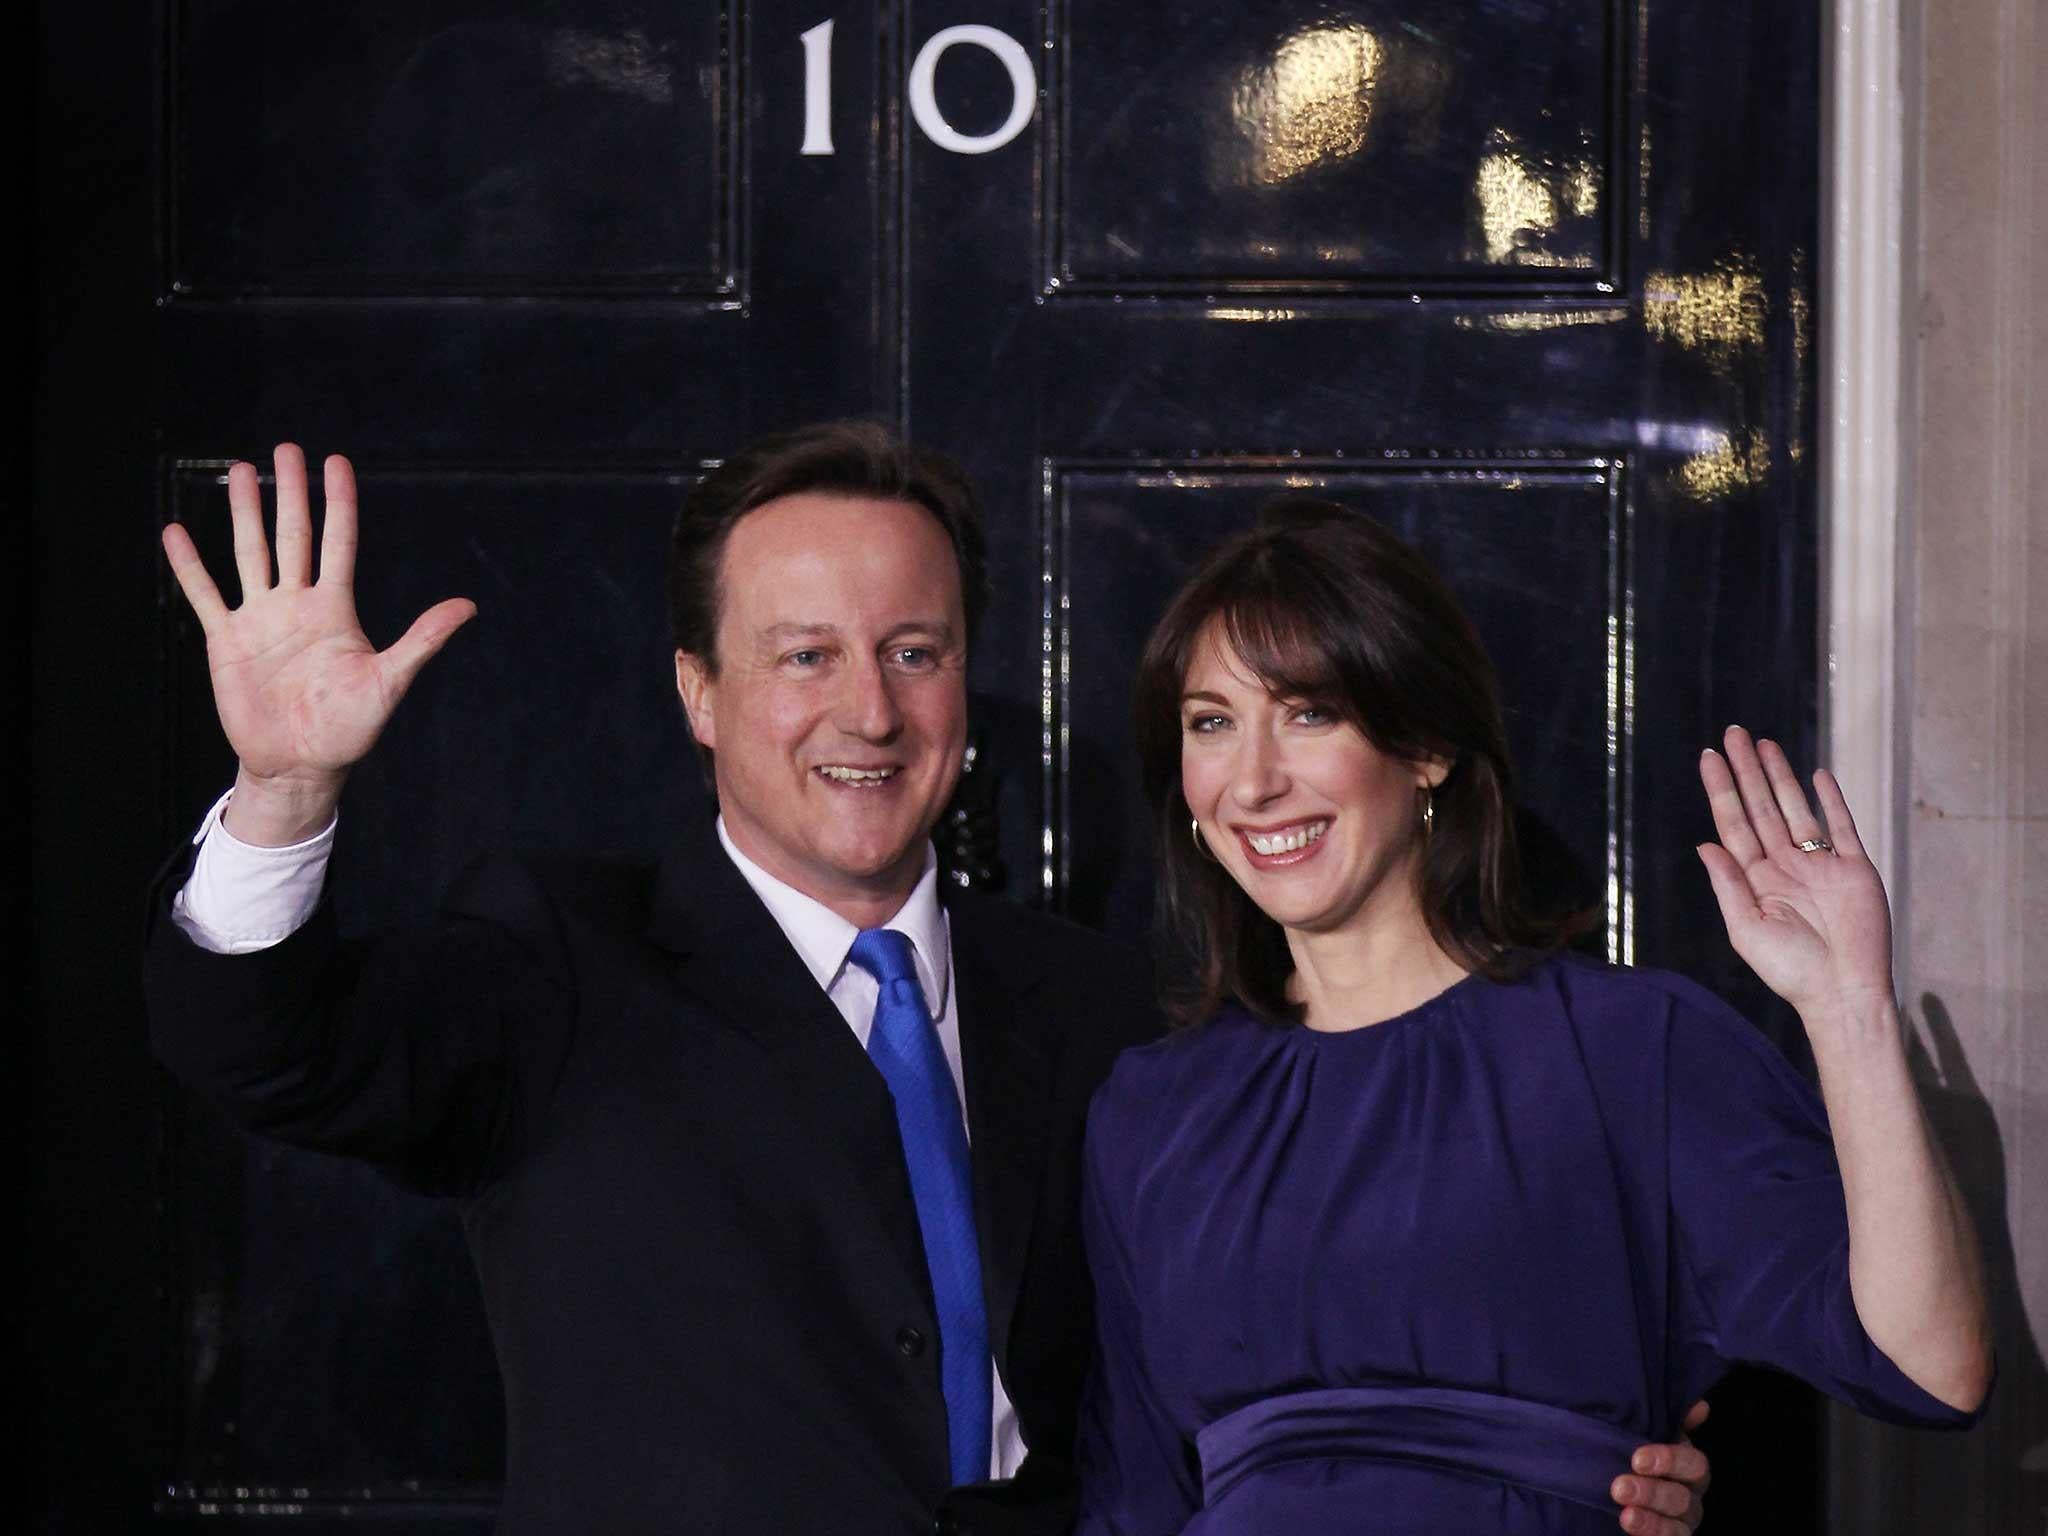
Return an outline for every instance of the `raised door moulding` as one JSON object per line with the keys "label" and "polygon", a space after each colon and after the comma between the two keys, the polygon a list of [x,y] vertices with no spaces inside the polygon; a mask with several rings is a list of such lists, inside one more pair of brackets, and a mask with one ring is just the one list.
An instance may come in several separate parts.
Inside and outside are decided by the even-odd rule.
{"label": "raised door moulding", "polygon": [[[193,249],[188,211],[190,132],[186,109],[185,59],[190,48],[190,0],[165,5],[159,58],[161,156],[157,187],[158,299],[167,306],[229,302],[469,301],[479,299],[677,300],[726,311],[742,309],[747,289],[741,196],[747,161],[742,39],[746,33],[745,0],[725,0],[716,11],[717,56],[704,76],[710,83],[711,184],[698,190],[705,257],[696,261],[678,259],[644,271],[605,273],[436,270],[340,270],[315,276],[299,272],[272,280],[251,272],[211,272]],[[698,72],[657,62],[664,52],[635,27],[611,38],[558,27],[546,65],[551,80],[612,81],[614,89],[661,98],[687,90]],[[664,188],[663,196],[686,197],[692,189]]]}

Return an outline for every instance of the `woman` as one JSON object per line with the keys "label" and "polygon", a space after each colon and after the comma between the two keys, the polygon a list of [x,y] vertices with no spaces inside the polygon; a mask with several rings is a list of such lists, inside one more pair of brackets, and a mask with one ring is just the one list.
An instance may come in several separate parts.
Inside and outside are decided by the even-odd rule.
{"label": "woman", "polygon": [[1781,752],[1734,729],[1700,765],[1720,840],[1699,850],[1738,953],[1798,1011],[1814,1047],[1826,1107],[1746,1022],[1678,976],[1600,966],[1559,952],[1561,933],[1520,906],[1501,719],[1490,666],[1444,585],[1406,545],[1341,506],[1295,498],[1216,552],[1183,589],[1151,638],[1136,685],[1142,767],[1164,841],[1164,903],[1199,959],[1191,1029],[1125,1057],[1094,1103],[1085,1208],[1102,1348],[1082,1435],[1083,1533],[1611,1532],[1610,1479],[1639,1441],[1672,1438],[1679,1412],[1738,1359],[1774,1363],[1869,1413],[1925,1426],[1968,1423],[1989,1389],[1988,1322],[1969,1220],[1918,1113],[1892,999],[1886,900],[1831,776],[1815,778],[1827,825],[1817,823]]}

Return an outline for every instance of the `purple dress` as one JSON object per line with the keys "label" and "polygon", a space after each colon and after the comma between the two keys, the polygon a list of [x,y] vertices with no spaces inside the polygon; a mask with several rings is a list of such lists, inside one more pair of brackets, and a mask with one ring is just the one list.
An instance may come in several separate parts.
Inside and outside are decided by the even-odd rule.
{"label": "purple dress", "polygon": [[1201,1028],[1125,1054],[1092,1106],[1083,1226],[1098,1300],[1100,1360],[1084,1408],[1080,1448],[1083,1536],[1594,1532],[1618,1529],[1607,1487],[1638,1443],[1672,1439],[1682,1412],[1736,1360],[1775,1364],[1871,1415],[1932,1427],[1971,1422],[1908,1382],[1866,1337],[1850,1303],[1844,1198],[1820,1100],[1771,1045],[1717,999],[1679,977],[1552,957],[1511,986],[1472,976],[1408,1014],[1344,1034],[1265,1025],[1233,1009]]}

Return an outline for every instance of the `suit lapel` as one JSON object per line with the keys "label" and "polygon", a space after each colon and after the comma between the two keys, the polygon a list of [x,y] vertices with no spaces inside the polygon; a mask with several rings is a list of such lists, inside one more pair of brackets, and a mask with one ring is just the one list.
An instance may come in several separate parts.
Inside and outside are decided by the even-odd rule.
{"label": "suit lapel", "polygon": [[963,899],[949,904],[954,969],[972,1156],[974,1193],[992,1345],[999,1364],[1008,1365],[1008,1341],[1045,1168],[1049,1117],[1060,1039],[1058,1022],[1035,1014],[1040,977],[1038,956],[1018,949],[1014,928],[1000,920],[1000,907],[988,901]]}
{"label": "suit lapel", "polygon": [[755,1041],[764,1050],[789,1099],[790,1125],[818,1142],[816,1174],[822,1186],[837,1178],[850,1181],[858,1206],[875,1214],[905,1276],[929,1299],[929,1281],[890,1092],[843,1018],[707,827],[676,845],[660,865],[648,936],[677,957],[676,981],[693,1003]]}

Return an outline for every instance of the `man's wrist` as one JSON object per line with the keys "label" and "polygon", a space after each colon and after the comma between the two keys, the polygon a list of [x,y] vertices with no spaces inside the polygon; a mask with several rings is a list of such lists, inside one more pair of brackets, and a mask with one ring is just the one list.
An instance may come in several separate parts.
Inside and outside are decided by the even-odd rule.
{"label": "man's wrist", "polygon": [[221,815],[221,827],[238,842],[257,848],[293,847],[317,836],[334,823],[345,774],[325,775],[309,778],[267,778],[238,769],[234,788]]}

